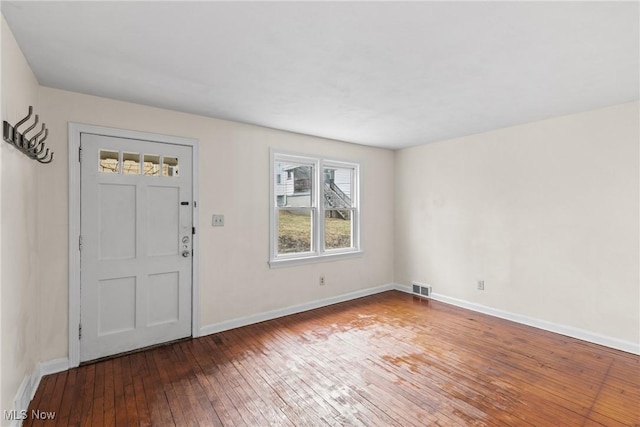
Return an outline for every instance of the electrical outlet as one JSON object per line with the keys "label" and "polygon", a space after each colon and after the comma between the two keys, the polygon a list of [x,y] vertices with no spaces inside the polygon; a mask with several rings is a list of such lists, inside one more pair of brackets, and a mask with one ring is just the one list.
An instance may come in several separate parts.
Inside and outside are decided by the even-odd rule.
{"label": "electrical outlet", "polygon": [[480,290],[484,290],[485,288],[484,280],[478,280],[477,283],[477,289]]}
{"label": "electrical outlet", "polygon": [[217,227],[215,226],[220,226],[220,227],[224,226],[224,215],[222,215],[214,214],[212,217],[212,226]]}
{"label": "electrical outlet", "polygon": [[320,286],[324,286],[325,284],[325,276],[323,275],[322,274],[319,278],[319,284]]}

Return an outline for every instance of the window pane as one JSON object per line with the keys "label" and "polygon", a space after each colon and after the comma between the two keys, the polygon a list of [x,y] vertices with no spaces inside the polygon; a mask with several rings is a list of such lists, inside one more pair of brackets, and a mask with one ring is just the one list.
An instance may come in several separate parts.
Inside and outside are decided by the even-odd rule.
{"label": "window pane", "polygon": [[352,240],[352,210],[325,210],[325,247],[327,250],[332,249],[341,249],[353,247]]}
{"label": "window pane", "polygon": [[326,167],[323,172],[323,186],[324,204],[325,208],[344,208],[353,206],[351,195],[353,194],[352,188],[353,184],[353,174],[354,170],[349,168],[342,168]]}
{"label": "window pane", "polygon": [[140,174],[140,157],[139,153],[133,153],[123,152],[123,174],[136,174],[136,175]]}
{"label": "window pane", "polygon": [[119,151],[100,150],[99,159],[99,172],[110,173],[119,173]]}
{"label": "window pane", "polygon": [[160,174],[160,159],[159,155],[144,154],[144,166],[143,173],[144,175],[159,176]]}
{"label": "window pane", "polygon": [[278,211],[278,254],[286,254],[311,251],[312,243],[312,230],[311,226],[312,222],[312,213],[310,209],[301,209],[297,210]]}
{"label": "window pane", "polygon": [[176,157],[165,156],[163,159],[163,176],[178,176],[178,158]]}
{"label": "window pane", "polygon": [[313,166],[296,164],[281,162],[276,162],[275,167],[275,174],[274,181],[277,206],[286,207],[311,207],[313,198],[312,190],[313,182]]}

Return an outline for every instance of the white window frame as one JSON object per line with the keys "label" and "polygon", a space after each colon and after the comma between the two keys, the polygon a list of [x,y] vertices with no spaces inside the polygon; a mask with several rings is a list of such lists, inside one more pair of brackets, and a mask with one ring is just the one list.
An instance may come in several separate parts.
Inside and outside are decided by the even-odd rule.
{"label": "white window frame", "polygon": [[[328,159],[318,156],[294,154],[270,149],[270,174],[269,178],[270,186],[270,245],[269,264],[271,268],[344,259],[361,256],[362,252],[360,238],[360,164],[352,162]],[[313,167],[311,202],[312,243],[310,251],[288,254],[278,254],[277,248],[278,242],[278,213],[280,209],[277,205],[277,201],[275,185],[275,162],[290,162],[295,164],[308,165]],[[347,168],[353,170],[351,199],[353,204],[352,225],[352,248],[325,249],[325,211],[323,199],[324,183],[323,175],[325,167]]]}

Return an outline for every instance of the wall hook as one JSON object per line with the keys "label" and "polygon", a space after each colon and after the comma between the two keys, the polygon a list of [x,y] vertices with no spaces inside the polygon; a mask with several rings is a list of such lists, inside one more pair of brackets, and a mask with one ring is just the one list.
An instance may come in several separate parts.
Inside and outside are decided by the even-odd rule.
{"label": "wall hook", "polygon": [[[32,138],[29,140],[28,138],[27,140],[29,144],[28,148],[30,149],[31,148],[37,144],[37,141],[40,136],[40,135],[44,133],[46,129],[45,130],[45,125],[43,122],[41,131],[38,133]],[[33,146],[30,145],[31,140],[32,141],[34,142]]]}
{"label": "wall hook", "polygon": [[29,106],[28,113],[28,115],[17,123],[14,127],[14,130],[17,132],[18,127],[25,123],[31,116],[33,112],[33,107],[31,106]]}
{"label": "wall hook", "polygon": [[[44,156],[40,157],[35,157],[36,160],[41,163],[46,164],[51,163],[53,160],[54,156],[53,152],[49,153],[49,149],[47,148]],[[46,159],[47,155],[49,155],[50,153],[50,158],[48,159]]]}
{"label": "wall hook", "polygon": [[[36,114],[34,118],[35,118],[35,122],[28,128],[23,132],[22,133],[23,137],[26,137],[28,132],[35,128],[38,123],[39,119],[39,116]],[[17,126],[16,127],[17,129]]]}
{"label": "wall hook", "polygon": [[19,132],[18,128],[28,122],[31,118],[33,114],[33,107],[29,106],[27,116],[22,119],[14,126],[10,125],[7,121],[3,121],[3,140],[13,145],[30,158],[44,164],[51,163],[54,157],[54,153],[44,146],[44,142],[48,136],[48,130],[44,122],[42,123],[41,130],[31,138],[26,135],[35,129],[39,122],[39,117],[36,113],[34,117],[34,123],[29,126],[24,132]]}

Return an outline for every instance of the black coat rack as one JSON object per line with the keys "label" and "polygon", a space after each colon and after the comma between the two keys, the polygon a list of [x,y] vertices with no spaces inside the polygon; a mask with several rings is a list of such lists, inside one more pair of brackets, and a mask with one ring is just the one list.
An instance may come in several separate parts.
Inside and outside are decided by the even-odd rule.
{"label": "black coat rack", "polygon": [[33,112],[33,107],[29,105],[28,115],[18,122],[15,126],[11,126],[7,121],[3,121],[3,140],[8,143],[12,144],[30,158],[44,164],[51,163],[55,154],[43,145],[48,135],[48,130],[43,122],[41,131],[31,137],[26,135],[36,128],[39,118],[36,113],[34,123],[23,132],[18,131],[19,127],[26,124],[32,116]]}

